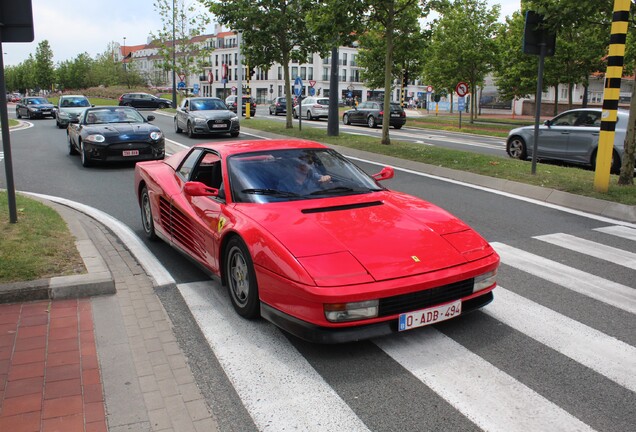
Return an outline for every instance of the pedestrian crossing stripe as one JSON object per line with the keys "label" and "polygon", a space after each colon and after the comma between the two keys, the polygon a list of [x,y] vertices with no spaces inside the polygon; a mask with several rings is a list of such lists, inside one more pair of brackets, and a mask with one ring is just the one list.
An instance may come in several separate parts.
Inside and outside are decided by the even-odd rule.
{"label": "pedestrian crossing stripe", "polygon": [[609,227],[596,228],[595,231],[596,231],[612,235],[631,240],[636,241],[636,229],[632,229],[624,226],[607,226]]}

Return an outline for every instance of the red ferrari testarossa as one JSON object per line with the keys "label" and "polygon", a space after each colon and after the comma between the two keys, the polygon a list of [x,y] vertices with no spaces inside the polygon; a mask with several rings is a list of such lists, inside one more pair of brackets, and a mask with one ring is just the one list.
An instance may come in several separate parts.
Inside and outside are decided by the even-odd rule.
{"label": "red ferrari testarossa", "polygon": [[382,187],[379,182],[394,177],[393,168],[386,167],[372,177],[336,151],[316,142],[292,139],[199,144],[160,161],[139,162],[135,169],[135,188],[139,201],[144,232],[151,239],[159,237],[190,257],[226,285],[235,311],[246,318],[263,317],[288,332],[306,340],[325,343],[352,341],[420,327],[453,318],[486,305],[493,299],[499,257],[488,242],[461,220],[427,201]]}

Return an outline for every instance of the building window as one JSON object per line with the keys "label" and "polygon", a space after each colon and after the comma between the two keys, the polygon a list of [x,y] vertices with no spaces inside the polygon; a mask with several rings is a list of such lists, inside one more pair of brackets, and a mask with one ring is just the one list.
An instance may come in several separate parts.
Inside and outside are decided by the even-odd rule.
{"label": "building window", "polygon": [[309,80],[313,80],[314,79],[313,72],[313,67],[308,67],[308,78]]}
{"label": "building window", "polygon": [[291,69],[291,79],[295,80],[298,76],[298,68],[297,66],[293,66]]}
{"label": "building window", "polygon": [[303,66],[304,67],[300,67],[300,75],[301,79],[306,80],[307,78],[307,74],[306,72],[307,68]]}
{"label": "building window", "polygon": [[277,77],[278,75],[278,80],[282,80],[283,78],[282,68],[280,65],[278,68],[278,72]]}
{"label": "building window", "polygon": [[342,65],[345,66],[347,65],[347,53],[343,53]]}
{"label": "building window", "polygon": [[325,81],[329,81],[330,79],[330,68],[323,68],[323,73],[322,80]]}
{"label": "building window", "polygon": [[345,82],[346,82],[347,78],[347,70],[345,69],[344,68],[341,72],[341,76],[340,81]]}
{"label": "building window", "polygon": [[218,66],[219,65],[218,60],[218,55],[215,55],[215,66]]}

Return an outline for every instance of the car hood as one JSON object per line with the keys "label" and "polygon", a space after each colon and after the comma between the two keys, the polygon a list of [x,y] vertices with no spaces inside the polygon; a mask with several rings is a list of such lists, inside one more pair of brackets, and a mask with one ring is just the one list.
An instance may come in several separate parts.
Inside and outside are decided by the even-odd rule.
{"label": "car hood", "polygon": [[65,107],[61,108],[57,108],[60,113],[65,113],[77,116],[78,115],[82,112],[88,108],[86,107]]}
{"label": "car hood", "polygon": [[467,225],[447,212],[429,203],[406,195],[382,192],[346,199],[311,200],[293,203],[260,205],[255,210],[252,206],[244,211],[279,240],[303,266],[319,286],[337,285],[347,279],[352,282],[378,281],[422,274],[455,266],[479,259],[494,253],[489,244]]}
{"label": "car hood", "polygon": [[107,136],[120,136],[124,139],[134,139],[147,138],[148,134],[153,131],[160,131],[160,129],[152,124],[144,123],[110,123],[108,124],[102,124],[87,126],[84,127],[84,132],[89,134],[94,133],[98,133]]}
{"label": "car hood", "polygon": [[39,104],[37,105],[26,105],[26,106],[31,108],[46,109],[53,109],[55,105],[51,104]]}
{"label": "car hood", "polygon": [[227,110],[202,110],[198,111],[190,112],[190,116],[196,118],[200,118],[208,120],[210,119],[215,120],[226,120],[237,117],[234,112]]}

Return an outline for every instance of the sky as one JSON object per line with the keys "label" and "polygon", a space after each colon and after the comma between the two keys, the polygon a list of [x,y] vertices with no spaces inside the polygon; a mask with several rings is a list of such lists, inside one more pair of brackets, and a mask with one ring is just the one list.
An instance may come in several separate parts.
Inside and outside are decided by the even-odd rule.
{"label": "sky", "polygon": [[[34,41],[30,43],[2,43],[3,60],[6,67],[17,65],[27,59],[30,53],[34,56],[39,43],[47,39],[54,55],[53,60],[54,64],[75,58],[80,54],[86,52],[92,57],[105,52],[110,42],[117,42],[121,45],[142,45],[147,43],[150,32],[158,33],[163,27],[159,13],[154,9],[154,0],[32,0],[34,32]],[[520,9],[520,0],[487,0],[488,5],[500,4],[501,8],[501,19]],[[212,24],[206,33],[214,33],[214,28]]]}

